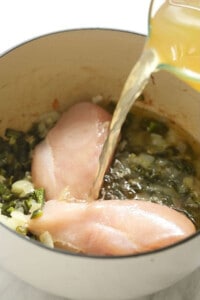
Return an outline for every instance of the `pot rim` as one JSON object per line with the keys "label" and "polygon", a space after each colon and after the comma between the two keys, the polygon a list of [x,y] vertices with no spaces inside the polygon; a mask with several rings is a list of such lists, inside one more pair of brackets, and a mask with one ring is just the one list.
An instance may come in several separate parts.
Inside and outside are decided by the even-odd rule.
{"label": "pot rim", "polygon": [[[190,236],[180,241],[164,247],[154,250],[139,253],[120,256],[121,255],[115,256],[90,255],[78,253],[74,253],[69,251],[56,248],[51,248],[45,245],[38,241],[31,239],[27,239],[27,237],[24,237],[0,222],[0,226],[1,226],[9,232],[17,237],[22,239],[22,240],[52,252],[52,253],[64,255],[69,255],[73,257],[77,257],[82,258],[103,260],[116,259],[114,260],[121,259],[130,259],[142,257],[149,256],[153,254],[158,254],[162,252],[170,250],[182,245],[196,238],[200,235],[200,230],[196,232]],[[63,30],[52,32],[45,34],[43,34],[27,40],[7,50],[0,54],[0,59],[15,50],[27,44],[36,40],[42,39],[53,35],[70,32],[87,31],[99,31],[106,32],[106,31],[122,33],[139,36],[146,37],[146,34],[139,33],[132,31],[118,29],[98,27],[88,27],[84,28],[66,29]]]}

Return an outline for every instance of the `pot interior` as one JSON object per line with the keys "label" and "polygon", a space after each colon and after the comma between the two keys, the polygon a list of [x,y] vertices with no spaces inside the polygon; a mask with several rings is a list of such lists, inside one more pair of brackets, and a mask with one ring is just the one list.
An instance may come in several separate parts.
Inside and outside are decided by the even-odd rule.
{"label": "pot interior", "polygon": [[[110,30],[89,29],[87,30],[74,30],[52,34],[33,40],[15,48],[0,58],[0,113],[1,127],[0,135],[8,127],[13,127],[17,129],[25,129],[43,113],[51,111],[55,108],[62,111],[74,102],[86,100],[91,100],[92,97],[100,94],[106,99],[112,99],[117,101],[128,74],[140,56],[145,40],[144,36],[126,32]],[[154,74],[144,92],[144,101],[135,104],[167,116],[182,127],[200,142],[200,131],[198,125],[200,111],[199,94],[170,74],[162,71]]]}

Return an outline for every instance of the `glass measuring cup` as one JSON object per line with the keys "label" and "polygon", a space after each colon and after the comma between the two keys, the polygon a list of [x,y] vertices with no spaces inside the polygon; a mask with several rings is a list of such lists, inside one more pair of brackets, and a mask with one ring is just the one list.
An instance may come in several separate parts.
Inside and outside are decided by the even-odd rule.
{"label": "glass measuring cup", "polygon": [[135,101],[142,92],[150,77],[153,72],[163,69],[167,70],[175,74],[194,88],[200,92],[200,0],[152,0],[149,12],[149,34],[144,49],[140,58],[132,70],[127,79],[118,102],[110,125],[108,137],[104,145],[100,158],[98,171],[90,196],[90,201],[98,198],[100,188],[102,184],[104,175],[108,167],[115,150],[120,134],[121,128],[125,120],[127,115]]}
{"label": "glass measuring cup", "polygon": [[162,0],[155,0],[151,2],[149,14],[149,36],[145,47],[154,49],[159,57],[159,61],[157,69],[164,69],[173,73],[185,81],[195,89],[200,91],[200,0],[170,0],[166,1]]}

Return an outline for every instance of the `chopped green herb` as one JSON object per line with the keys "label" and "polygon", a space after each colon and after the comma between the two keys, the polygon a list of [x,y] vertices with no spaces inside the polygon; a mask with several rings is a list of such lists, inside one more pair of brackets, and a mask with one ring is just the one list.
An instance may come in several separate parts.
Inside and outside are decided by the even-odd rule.
{"label": "chopped green herb", "polygon": [[168,130],[168,126],[164,123],[157,120],[151,119],[143,119],[141,122],[141,128],[145,130],[150,133],[154,133],[164,135],[166,134]]}
{"label": "chopped green herb", "polygon": [[38,209],[34,211],[31,216],[31,219],[37,218],[41,216],[43,212],[42,211],[41,209]]}
{"label": "chopped green herb", "polygon": [[45,199],[45,192],[43,188],[39,188],[41,189],[35,189],[35,190],[34,192],[36,201],[42,205],[43,206]]}

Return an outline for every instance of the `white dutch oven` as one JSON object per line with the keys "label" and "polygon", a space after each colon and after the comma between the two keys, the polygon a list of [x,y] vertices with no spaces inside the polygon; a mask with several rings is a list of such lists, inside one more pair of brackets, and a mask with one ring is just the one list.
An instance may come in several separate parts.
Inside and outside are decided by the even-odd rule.
{"label": "white dutch oven", "polygon": [[[61,111],[74,102],[82,100],[89,100],[95,95],[100,94],[107,98],[118,99],[126,78],[141,52],[145,38],[136,34],[132,33],[109,30],[100,30],[93,29],[69,31],[48,35],[23,44],[0,57],[0,108],[1,134],[7,126],[21,129],[25,129],[42,113],[51,111],[55,98],[59,101]],[[0,264],[20,278],[36,287],[52,293],[72,299],[88,300],[102,299],[131,299],[158,291],[176,282],[195,269],[200,265],[200,237],[198,233],[184,241],[172,246],[160,250],[134,256],[109,258],[99,257],[89,257],[48,249],[36,242],[30,241],[20,236],[1,225],[0,230]],[[160,72],[152,78],[144,93],[145,100],[139,104],[169,117],[192,134],[200,142],[199,118],[200,114],[200,95],[168,73]]]}

